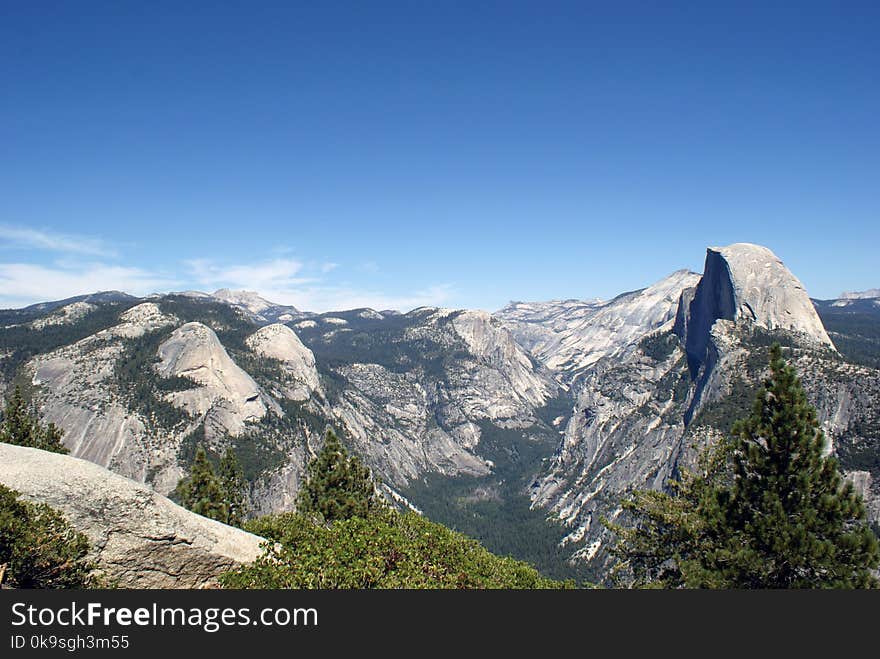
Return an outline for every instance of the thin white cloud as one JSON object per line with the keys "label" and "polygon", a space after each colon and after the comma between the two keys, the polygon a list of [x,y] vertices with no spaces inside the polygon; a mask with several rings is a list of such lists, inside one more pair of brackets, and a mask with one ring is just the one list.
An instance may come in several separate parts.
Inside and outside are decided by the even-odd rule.
{"label": "thin white cloud", "polygon": [[99,264],[86,264],[77,269],[21,263],[0,263],[0,308],[21,307],[38,302],[61,299],[106,290],[117,290],[139,296],[161,290],[167,290],[179,285],[179,281],[137,268]]}
{"label": "thin white cloud", "polygon": [[20,307],[39,302],[76,296],[103,290],[119,290],[136,296],[194,287],[209,292],[222,288],[250,290],[275,303],[291,305],[303,310],[321,312],[365,307],[406,311],[419,306],[446,306],[453,298],[455,292],[451,284],[439,284],[410,292],[390,293],[347,283],[335,284],[324,276],[334,270],[336,264],[314,263],[306,267],[299,261],[288,259],[276,259],[250,264],[223,265],[207,259],[196,259],[185,262],[187,273],[181,276],[170,276],[141,268],[95,263],[57,262],[51,265],[27,263],[0,263],[0,308]]}
{"label": "thin white cloud", "polygon": [[[267,261],[242,265],[222,265],[208,259],[196,259],[186,262],[191,277],[201,288],[211,291],[221,288],[228,288],[255,291],[264,298],[278,304],[288,304],[304,311],[337,311],[367,307],[375,309],[397,309],[403,311],[424,306],[442,306],[453,298],[453,287],[448,284],[440,284],[416,291],[410,294],[392,295],[379,291],[354,287],[348,284],[338,285],[327,282],[323,276],[339,268],[339,264],[330,262],[305,264],[300,261],[279,258]],[[367,263],[367,269],[374,271],[378,269],[375,263]]]}
{"label": "thin white cloud", "polygon": [[192,280],[202,289],[208,291],[224,288],[254,291],[264,298],[275,303],[294,306],[302,310],[319,312],[366,307],[377,309],[390,309],[407,310],[421,306],[441,306],[450,301],[453,295],[452,285],[447,284],[436,285],[408,294],[388,294],[384,292],[345,285],[336,285],[326,281],[321,275],[327,275],[339,266],[334,262],[307,265],[299,261],[290,259],[275,259],[258,263],[229,265],[217,263],[208,259],[196,259],[185,262]]}
{"label": "thin white cloud", "polygon": [[93,256],[112,257],[117,256],[117,252],[99,239],[95,238],[0,224],[0,246],[6,247],[32,249]]}
{"label": "thin white cloud", "polygon": [[213,290],[221,288],[243,289],[260,293],[302,285],[314,282],[312,278],[296,276],[303,270],[303,263],[290,259],[276,259],[252,264],[220,265],[208,259],[196,259],[185,262],[190,275],[202,288]]}

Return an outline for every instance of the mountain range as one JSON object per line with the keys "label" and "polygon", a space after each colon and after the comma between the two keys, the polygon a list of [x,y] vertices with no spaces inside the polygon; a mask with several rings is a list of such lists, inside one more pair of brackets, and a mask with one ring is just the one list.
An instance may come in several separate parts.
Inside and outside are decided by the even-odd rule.
{"label": "mountain range", "polygon": [[387,498],[480,539],[494,551],[529,560],[553,577],[580,574],[600,581],[608,568],[608,533],[600,520],[619,517],[621,497],[632,487],[661,488],[694,460],[695,452],[745,413],[766,370],[769,345],[780,341],[799,372],[828,439],[828,447],[867,500],[871,521],[880,522],[880,293],[847,293],[835,300],[811,300],[798,278],[767,248],[743,243],[707,250],[703,274],[680,269],[643,289],[610,299],[513,302],[497,312],[422,307],[406,313],[360,309],[318,314],[274,303],[247,291],[186,292],[136,297],[119,292],[104,292],[0,312],[0,389],[19,385],[37,405],[44,420],[58,424],[71,453],[169,495],[186,472],[200,443],[215,457],[231,445],[244,465],[254,515],[292,508],[307,462],[321,446],[324,430],[331,426],[380,478]]}

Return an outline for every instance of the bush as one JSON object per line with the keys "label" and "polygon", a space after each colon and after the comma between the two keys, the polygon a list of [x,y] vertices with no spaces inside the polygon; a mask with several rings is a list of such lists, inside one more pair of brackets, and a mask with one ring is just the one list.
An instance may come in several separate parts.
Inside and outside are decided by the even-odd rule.
{"label": "bush", "polygon": [[475,541],[411,512],[400,513],[387,508],[365,517],[353,517],[330,524],[316,523],[310,518],[294,513],[284,513],[259,519],[246,524],[245,529],[268,538],[264,553],[257,561],[224,575],[220,580],[224,587],[267,589],[283,588],[352,589],[375,588],[417,588],[426,589],[463,588],[486,589],[490,588],[527,589],[573,587],[572,582],[557,582],[543,577],[526,563],[493,555]]}
{"label": "bush", "polygon": [[73,529],[60,513],[44,504],[33,504],[18,499],[18,493],[0,484],[0,570],[4,570],[0,582],[19,588],[83,588],[98,585],[93,574],[93,565],[85,559],[89,548],[87,537]]}

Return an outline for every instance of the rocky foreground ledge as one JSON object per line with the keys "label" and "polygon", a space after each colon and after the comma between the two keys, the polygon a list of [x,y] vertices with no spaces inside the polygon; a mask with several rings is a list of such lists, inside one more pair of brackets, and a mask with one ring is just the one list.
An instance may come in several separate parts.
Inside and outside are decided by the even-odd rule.
{"label": "rocky foreground ledge", "polygon": [[92,557],[105,574],[123,588],[199,588],[213,585],[220,574],[237,565],[253,561],[259,555],[262,538],[188,511],[144,485],[118,475],[90,462],[64,455],[0,443],[0,483],[19,492],[25,500],[47,504],[61,512],[75,528],[89,538],[92,548]]}

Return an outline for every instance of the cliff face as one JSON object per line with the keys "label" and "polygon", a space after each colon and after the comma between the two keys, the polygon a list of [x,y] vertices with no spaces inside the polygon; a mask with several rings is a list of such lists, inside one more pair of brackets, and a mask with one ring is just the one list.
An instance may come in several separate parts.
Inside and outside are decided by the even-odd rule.
{"label": "cliff face", "polygon": [[209,438],[223,433],[235,436],[243,433],[247,422],[257,421],[266,415],[267,407],[263,392],[254,380],[231,359],[213,331],[208,327],[196,321],[179,326],[158,348],[159,362],[154,366],[159,375],[164,378],[183,377],[201,386],[169,393],[168,398],[176,407],[184,409],[192,416],[206,415],[206,430]]}
{"label": "cliff face", "polygon": [[[402,487],[428,473],[481,475],[491,472],[491,463],[480,453],[481,423],[553,434],[536,412],[559,392],[559,383],[531,358],[500,323],[485,312],[425,308],[406,314],[381,314],[368,310],[354,310],[298,322],[296,331],[280,322],[258,327],[235,306],[229,307],[210,297],[164,296],[112,313],[104,310],[108,324],[79,340],[33,357],[20,365],[44,420],[58,424],[70,451],[168,494],[186,472],[196,443],[217,455],[231,447],[241,454],[251,480],[250,505],[255,514],[291,509],[308,460],[320,448],[324,429],[332,426],[390,487]],[[85,320],[71,320],[72,335]]]}
{"label": "cliff face", "polygon": [[668,351],[658,356],[648,355],[641,345],[619,358],[601,360],[583,376],[572,415],[558,449],[530,489],[533,504],[553,512],[570,529],[561,541],[570,547],[575,558],[590,561],[597,557],[607,538],[600,520],[603,516],[613,520],[620,511],[620,500],[631,487],[662,488],[674,472],[685,431],[683,416],[690,385],[682,349],[675,346],[673,336]]}
{"label": "cliff face", "polygon": [[[803,285],[767,247],[744,243],[738,243],[727,247],[710,249],[710,253],[717,253],[726,266],[733,291],[737,318],[744,318],[756,326],[769,330],[783,330],[792,333],[803,342],[820,346],[833,346]],[[714,269],[715,258],[706,267]]]}
{"label": "cliff face", "polygon": [[[521,401],[523,407],[541,407],[553,394],[555,384],[537,372],[527,354],[508,331],[488,313],[480,311],[466,311],[453,315],[452,326],[456,334],[463,339],[470,353],[479,364],[493,369],[507,382],[509,392]],[[495,413],[487,411],[485,416],[504,417],[507,412],[499,410]]]}
{"label": "cliff face", "polygon": [[[34,388],[45,421],[54,423],[65,431],[64,442],[73,454],[137,480],[144,480],[149,470],[170,460],[168,448],[172,443],[172,433],[166,428],[158,428],[144,415],[133,409],[118,393],[114,385],[116,366],[126,356],[125,345],[180,322],[171,315],[163,314],[154,303],[143,303],[121,312],[113,324],[81,339],[37,355],[25,365],[24,370]],[[183,473],[173,468],[165,472],[166,482],[160,477],[159,483],[169,492]]]}
{"label": "cliff face", "polygon": [[694,293],[682,297],[675,330],[685,343],[689,365],[694,373],[707,362],[712,360],[711,331],[717,320],[725,320],[773,331],[782,331],[806,346],[834,348],[832,343],[803,285],[768,248],[746,243],[738,243],[725,247],[707,249],[704,273]]}
{"label": "cliff face", "polygon": [[[368,320],[380,329],[383,343],[370,350],[358,350],[347,364],[332,365],[332,372],[347,383],[332,403],[334,413],[353,437],[356,447],[391,485],[402,487],[425,474],[460,475],[483,475],[491,472],[492,464],[481,454],[482,422],[505,428],[548,430],[539,419],[536,411],[558,392],[559,385],[544,368],[537,367],[507,329],[485,312],[423,308],[386,320]],[[347,352],[368,338],[348,326],[327,332],[322,320],[319,328],[304,328],[306,344],[323,349],[328,338]]]}
{"label": "cliff face", "polygon": [[647,335],[665,328],[674,319],[682,292],[694,287],[700,280],[700,276],[687,270],[678,270],[647,288],[620,295],[607,302],[592,301],[579,303],[575,301],[540,303],[513,303],[496,313],[497,317],[530,352],[535,359],[557,374],[565,382],[574,382],[579,375],[603,358],[621,355]]}
{"label": "cliff face", "polygon": [[259,555],[262,538],[246,532],[197,515],[179,506],[145,486],[111,472],[88,461],[54,453],[0,443],[0,483],[18,492],[27,500],[48,505],[60,511],[74,527],[88,537],[91,547],[91,557],[106,576],[126,588],[197,588],[212,584],[220,574],[240,564],[254,561]]}
{"label": "cliff face", "polygon": [[293,400],[302,401],[307,400],[315,393],[323,395],[321,388],[314,355],[300,340],[292,329],[282,323],[274,323],[261,328],[246,339],[247,346],[258,356],[280,362],[283,366],[284,377],[277,390],[278,395]]}

